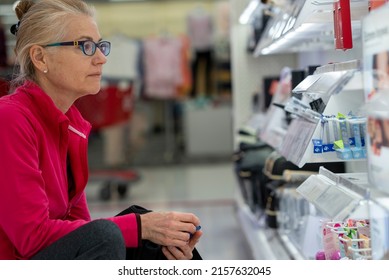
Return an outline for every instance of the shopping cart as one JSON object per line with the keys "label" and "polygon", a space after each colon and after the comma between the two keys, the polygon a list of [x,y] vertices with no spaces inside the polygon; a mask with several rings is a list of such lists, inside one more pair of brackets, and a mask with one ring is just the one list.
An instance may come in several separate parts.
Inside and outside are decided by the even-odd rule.
{"label": "shopping cart", "polygon": [[[104,81],[102,88],[98,94],[85,96],[76,101],[76,105],[85,119],[89,121],[92,125],[92,132],[97,132],[103,129],[122,123],[128,122],[132,115],[134,107],[132,85],[128,82],[124,82],[112,80],[108,81]],[[102,186],[99,193],[100,199],[107,201],[111,199],[113,194],[117,192],[120,198],[125,197],[131,184],[138,181],[140,178],[139,174],[134,170],[124,167],[119,168],[107,165],[100,169],[90,169],[89,181],[94,182],[101,182]]]}
{"label": "shopping cart", "polygon": [[90,171],[89,181],[91,182],[95,181],[102,182],[102,186],[100,190],[99,195],[100,199],[107,201],[111,199],[114,192],[117,191],[119,198],[124,198],[128,193],[130,187],[133,183],[137,182],[140,178],[139,173],[133,170],[127,169],[129,170],[94,170]]}

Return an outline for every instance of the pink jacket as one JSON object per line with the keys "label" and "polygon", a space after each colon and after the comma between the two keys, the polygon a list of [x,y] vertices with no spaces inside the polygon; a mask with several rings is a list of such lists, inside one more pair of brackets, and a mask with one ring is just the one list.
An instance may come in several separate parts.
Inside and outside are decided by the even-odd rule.
{"label": "pink jacket", "polygon": [[[88,137],[91,127],[73,105],[65,115],[58,110],[49,96],[42,91],[37,85],[31,82],[27,82],[12,94],[0,98],[0,259],[29,259],[39,251],[70,232],[87,223],[91,220],[84,191],[88,178],[88,166],[87,155]],[[135,247],[139,246],[140,232],[138,225],[139,219],[133,214],[108,218],[119,226],[123,234],[127,247]],[[69,196],[67,172],[67,156],[69,158],[74,178],[75,189]]]}

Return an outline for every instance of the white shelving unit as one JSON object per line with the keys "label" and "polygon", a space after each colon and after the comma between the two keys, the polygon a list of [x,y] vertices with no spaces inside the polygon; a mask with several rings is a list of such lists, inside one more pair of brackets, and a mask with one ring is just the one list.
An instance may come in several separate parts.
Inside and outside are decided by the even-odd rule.
{"label": "white shelving unit", "polygon": [[[288,4],[277,9],[270,23],[266,28],[262,37],[256,48],[255,53],[256,56],[276,53],[281,53],[301,51],[320,50],[332,50],[334,45],[333,16],[333,1],[319,0],[312,1],[310,0],[295,0],[297,1],[284,2]],[[368,1],[363,0],[361,1],[350,1],[353,41],[360,40],[361,28],[360,19],[368,13]]]}
{"label": "white shelving unit", "polygon": [[[372,259],[389,259],[389,195],[377,189],[369,182],[368,173],[356,173],[351,169],[351,173],[335,174],[322,168],[318,174],[310,177],[296,189],[302,199],[309,203],[311,212],[302,218],[298,223],[306,223],[306,231],[319,232],[319,219],[324,218],[336,220],[345,220],[349,218],[368,219],[370,224]],[[369,16],[368,0],[361,1],[350,1],[353,38],[355,49],[343,53],[346,60],[349,52],[356,54],[357,63],[342,62],[326,65],[307,78],[294,89],[295,92],[322,94],[325,105],[324,115],[336,115],[340,113],[346,114],[351,110],[355,115],[365,102],[366,95],[365,90],[366,76],[359,62],[363,58],[363,64],[372,64],[372,59],[367,60],[364,54],[358,52],[358,46],[363,51],[363,21],[365,17],[370,17],[374,31],[365,32],[369,38],[376,36],[369,44],[374,55],[387,39],[382,37],[380,31],[387,30],[387,24],[385,20],[389,14],[389,6],[387,7],[388,13],[385,17]],[[324,55],[334,49],[333,19],[332,15],[333,3],[324,0],[312,1],[301,0],[286,9],[281,8],[277,15],[269,23],[261,40],[258,44],[254,56],[262,56],[268,54],[281,54],[311,51],[315,51]],[[273,127],[274,134],[283,139],[281,144],[275,141],[267,141],[276,148],[290,161],[301,167],[306,163],[313,162],[334,162],[343,161],[334,153],[313,154],[312,138],[318,138],[321,133],[321,125],[319,121],[308,121],[303,118],[296,117],[286,131],[281,127]],[[292,239],[292,231],[278,229],[276,236],[292,259],[312,259],[312,252],[307,249],[316,242],[315,237],[308,241],[304,232],[297,232],[303,235],[300,240]],[[245,230],[254,251],[259,251],[258,225],[250,227],[248,221],[249,211],[238,210],[242,223],[246,223]],[[366,159],[353,159],[352,164],[367,163]],[[254,252],[254,256],[260,258],[260,254]],[[380,25],[386,25],[385,29]]]}
{"label": "white shelving unit", "polygon": [[321,167],[319,171],[319,174],[310,176],[297,190],[301,195],[316,207],[329,218],[333,220],[340,221],[350,218],[353,214],[361,218],[367,219],[369,213],[366,202],[368,199],[369,186],[366,173],[353,173],[335,174]]}
{"label": "white shelving unit", "polygon": [[[294,90],[307,95],[313,93],[316,97],[320,96],[326,105],[323,115],[330,116],[335,116],[339,113],[346,114],[349,112],[357,112],[364,103],[364,91],[362,81],[362,76],[358,61],[354,61],[327,65],[319,68],[318,73],[308,77]],[[309,120],[302,118],[297,118],[292,121],[284,138],[285,139],[280,148],[280,153],[288,160],[301,167],[306,163],[313,162],[330,162],[341,161],[334,152],[315,154],[312,139],[321,139],[322,127],[319,119],[313,120]],[[309,85],[304,89],[303,85]]]}
{"label": "white shelving unit", "polygon": [[371,238],[372,258],[378,260],[386,257],[389,251],[389,199],[388,195],[375,188],[369,182],[367,173],[351,173],[335,174],[321,167],[319,174],[310,176],[297,190],[303,197],[324,213],[326,217],[336,221],[341,221],[349,218],[356,219],[369,219],[371,228]]}
{"label": "white shelving unit", "polygon": [[279,260],[304,259],[298,251],[295,246],[291,245],[288,240],[279,235],[277,230],[268,228],[264,224],[264,216],[260,217],[257,217],[252,213],[247,205],[241,205],[238,209],[238,215],[243,231],[252,251],[254,259]]}

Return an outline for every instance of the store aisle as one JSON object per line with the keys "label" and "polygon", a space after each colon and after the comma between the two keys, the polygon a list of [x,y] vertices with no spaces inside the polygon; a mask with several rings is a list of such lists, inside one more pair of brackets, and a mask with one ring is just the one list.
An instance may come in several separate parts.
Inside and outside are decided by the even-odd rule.
{"label": "store aisle", "polygon": [[101,186],[97,183],[90,183],[87,188],[87,195],[91,212],[93,217],[104,217],[115,214],[129,205],[137,204],[150,209],[159,210],[175,210],[195,213],[202,220],[203,237],[197,246],[204,259],[236,260],[241,259],[252,259],[251,251],[245,239],[235,212],[236,179],[233,174],[231,163],[214,163],[210,164],[199,164],[172,166],[139,168],[142,179],[131,187],[125,200],[114,197],[109,202],[104,202],[98,199],[98,192]]}

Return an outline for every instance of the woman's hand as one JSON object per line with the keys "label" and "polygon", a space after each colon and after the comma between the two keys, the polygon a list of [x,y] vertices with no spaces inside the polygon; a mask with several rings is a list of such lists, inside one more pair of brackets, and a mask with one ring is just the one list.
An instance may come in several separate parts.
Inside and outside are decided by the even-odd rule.
{"label": "woman's hand", "polygon": [[202,234],[202,232],[200,231],[196,231],[190,239],[187,245],[180,247],[169,246],[167,247],[162,247],[162,251],[168,260],[189,260],[193,258],[193,251],[195,246],[198,242]]}
{"label": "woman's hand", "polygon": [[200,221],[195,215],[190,213],[170,212],[150,212],[145,214],[140,215],[142,229],[142,238],[164,246],[179,247],[186,251],[189,248],[186,248],[190,243],[190,234],[192,234],[192,240],[195,236],[196,230],[196,226],[200,225]]}

